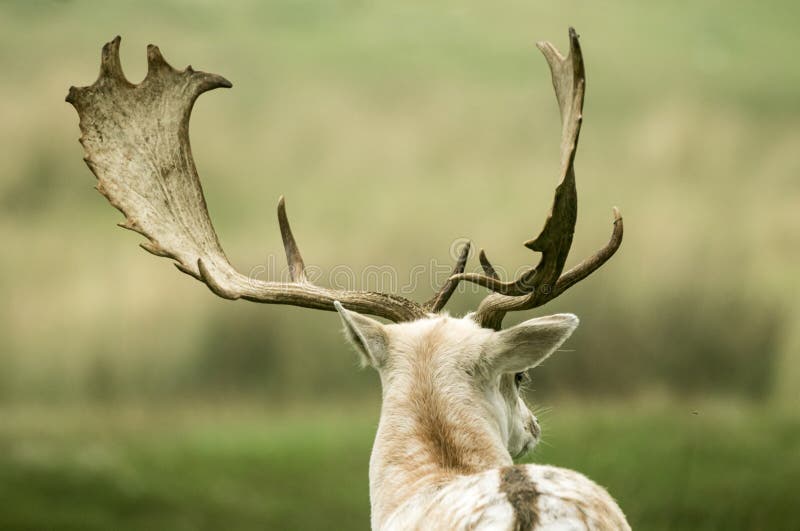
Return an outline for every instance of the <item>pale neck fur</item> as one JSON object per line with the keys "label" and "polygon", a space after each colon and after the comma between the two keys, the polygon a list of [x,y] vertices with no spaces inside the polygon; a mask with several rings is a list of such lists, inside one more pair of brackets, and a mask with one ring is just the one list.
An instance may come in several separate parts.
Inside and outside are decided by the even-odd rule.
{"label": "pale neck fur", "polygon": [[383,380],[383,401],[380,421],[370,462],[370,492],[373,529],[380,529],[392,512],[414,495],[434,489],[459,475],[472,474],[483,470],[510,465],[512,461],[501,435],[501,429],[484,410],[484,398],[475,395],[477,391],[459,387],[464,383],[436,381],[443,358],[439,352],[434,363],[433,351],[437,346],[452,344],[439,338],[435,326],[429,334],[423,334],[419,342],[410,346],[417,353],[405,367],[392,369],[390,381]]}

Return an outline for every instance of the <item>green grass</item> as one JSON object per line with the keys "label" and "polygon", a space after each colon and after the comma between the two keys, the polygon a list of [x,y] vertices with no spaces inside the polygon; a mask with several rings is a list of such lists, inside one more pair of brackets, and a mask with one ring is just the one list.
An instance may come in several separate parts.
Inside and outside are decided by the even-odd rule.
{"label": "green grass", "polygon": [[[182,408],[55,410],[11,409],[0,414],[0,529],[171,529],[366,529],[368,525],[367,467],[376,414],[361,407],[276,413],[252,408],[186,406]],[[797,519],[791,517],[800,491],[800,421],[753,407],[711,406],[698,409],[676,406],[571,406],[559,407],[545,419],[545,442],[530,459],[575,468],[609,488],[626,512],[634,528],[648,530],[718,530],[797,529]]]}
{"label": "green grass", "polygon": [[649,530],[796,529],[800,520],[791,513],[800,492],[800,422],[797,417],[782,417],[759,409],[716,406],[706,408],[678,407],[639,408],[633,407],[595,408],[586,407],[553,413],[551,447],[546,446],[534,460],[553,463],[578,470],[606,486],[622,506],[634,528]]}

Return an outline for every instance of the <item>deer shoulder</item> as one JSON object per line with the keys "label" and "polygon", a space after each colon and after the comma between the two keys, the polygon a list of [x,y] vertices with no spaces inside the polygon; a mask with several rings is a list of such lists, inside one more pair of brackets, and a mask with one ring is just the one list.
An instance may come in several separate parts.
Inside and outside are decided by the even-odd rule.
{"label": "deer shoulder", "polygon": [[549,466],[529,464],[510,466],[471,476],[464,476],[428,493],[420,493],[406,506],[399,508],[386,522],[385,529],[417,529],[506,530],[556,529],[563,530],[621,530],[630,529],[622,512],[606,490],[575,471]]}

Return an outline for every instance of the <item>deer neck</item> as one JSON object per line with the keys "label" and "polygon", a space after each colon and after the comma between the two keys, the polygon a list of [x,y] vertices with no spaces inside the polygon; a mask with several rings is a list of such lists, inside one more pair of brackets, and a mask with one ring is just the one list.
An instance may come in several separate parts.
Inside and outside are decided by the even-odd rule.
{"label": "deer neck", "polygon": [[414,495],[431,491],[460,475],[468,475],[492,468],[510,465],[512,461],[500,434],[500,429],[482,409],[480,397],[472,397],[455,389],[437,386],[433,381],[432,372],[426,372],[422,378],[413,380],[413,385],[385,390],[379,425],[370,463],[370,491],[373,529],[377,529],[400,506]]}

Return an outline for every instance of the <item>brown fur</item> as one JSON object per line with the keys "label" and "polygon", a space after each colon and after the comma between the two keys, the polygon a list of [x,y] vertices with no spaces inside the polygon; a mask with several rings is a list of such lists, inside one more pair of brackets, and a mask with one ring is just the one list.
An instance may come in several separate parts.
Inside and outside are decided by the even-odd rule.
{"label": "brown fur", "polygon": [[537,503],[538,493],[535,486],[523,468],[516,466],[501,468],[500,475],[501,479],[500,489],[506,496],[514,511],[515,519],[512,529],[514,531],[527,531],[535,528],[539,518]]}
{"label": "brown fur", "polygon": [[485,452],[491,445],[484,431],[478,430],[466,415],[459,415],[460,407],[443,395],[441,383],[435,380],[437,365],[434,361],[437,345],[441,344],[440,333],[435,329],[428,335],[423,337],[417,353],[418,357],[413,366],[413,379],[417,385],[413,386],[408,401],[416,407],[409,409],[415,413],[415,427],[414,438],[421,443],[425,451],[441,469],[449,473],[470,474],[482,470],[481,464],[486,463]]}
{"label": "brown fur", "polygon": [[442,381],[442,374],[450,374],[458,360],[450,359],[439,349],[449,343],[444,336],[441,324],[418,336],[408,350],[414,353],[413,358],[400,357],[389,360],[388,374],[409,383],[398,387],[384,396],[383,418],[376,443],[377,454],[383,465],[372,479],[393,494],[377,502],[381,514],[387,514],[425,485],[432,486],[445,484],[456,476],[474,474],[492,467],[511,464],[507,452],[492,439],[479,405],[459,392],[448,391],[447,381]]}

